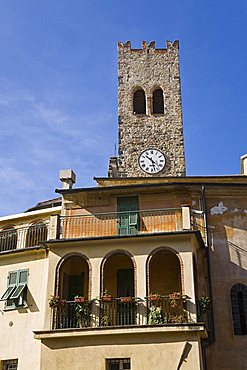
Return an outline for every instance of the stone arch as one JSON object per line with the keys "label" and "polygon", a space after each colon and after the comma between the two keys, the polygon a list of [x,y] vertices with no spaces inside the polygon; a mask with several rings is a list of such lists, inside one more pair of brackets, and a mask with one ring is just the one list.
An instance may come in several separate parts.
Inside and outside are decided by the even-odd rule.
{"label": "stone arch", "polygon": [[1,229],[0,236],[0,249],[1,253],[3,251],[12,250],[17,248],[17,231],[15,227],[15,225],[11,224],[7,225],[6,225]]}
{"label": "stone arch", "polygon": [[66,262],[74,258],[78,260],[79,259],[83,260],[87,266],[87,275],[85,280],[84,281],[84,286],[87,285],[87,289],[85,289],[85,290],[87,294],[85,294],[86,298],[90,299],[91,295],[92,287],[92,269],[91,264],[88,257],[85,255],[81,253],[77,252],[72,252],[63,256],[58,263],[56,268],[55,275],[55,294],[56,296],[60,296],[61,299],[64,299],[61,295],[63,287],[62,286],[62,269]]}
{"label": "stone arch", "polygon": [[133,268],[134,280],[134,296],[136,296],[137,288],[137,282],[136,263],[134,257],[131,253],[125,250],[119,249],[115,249],[106,254],[101,263],[100,270],[100,295],[103,295],[104,289],[106,288],[104,285],[104,276],[105,268],[107,261],[111,258],[118,255],[123,255],[127,256],[130,260],[132,264]]}
{"label": "stone arch", "polygon": [[42,241],[46,241],[47,239],[48,234],[48,230],[47,226],[44,221],[45,220],[39,219],[41,220],[35,220],[28,228],[26,238],[26,248],[39,245],[40,242]]}
{"label": "stone arch", "polygon": [[155,249],[150,253],[147,259],[146,264],[146,288],[147,296],[151,294],[151,293],[155,293],[164,294],[163,292],[153,292],[151,291],[152,287],[151,280],[151,265],[153,258],[159,254],[160,253],[166,253],[171,255],[169,256],[173,256],[177,259],[175,259],[172,257],[170,261],[174,263],[174,267],[177,263],[176,269],[177,267],[177,274],[173,276],[175,277],[176,276],[177,281],[174,285],[174,287],[179,287],[182,289],[179,289],[183,295],[184,293],[184,265],[181,257],[177,251],[169,247],[163,246]]}

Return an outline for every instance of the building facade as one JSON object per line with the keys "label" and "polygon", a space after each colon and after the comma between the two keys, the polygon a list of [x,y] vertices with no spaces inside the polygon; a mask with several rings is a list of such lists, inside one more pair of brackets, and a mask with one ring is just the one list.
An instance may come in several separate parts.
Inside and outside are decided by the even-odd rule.
{"label": "building facade", "polygon": [[40,204],[26,213],[0,218],[0,315],[1,339],[0,364],[4,370],[25,369],[140,370],[156,369],[193,370],[246,369],[247,319],[247,248],[247,156],[241,157],[241,174],[233,176],[201,177],[185,177],[185,167],[178,54],[178,42],[167,42],[167,49],[156,49],[154,42],[147,45],[144,41],[142,49],[133,50],[129,43],[119,44],[119,156],[110,159],[109,177],[96,178],[97,186],[89,188],[73,188],[75,177],[74,171],[61,171],[62,189],[56,190],[60,198]]}

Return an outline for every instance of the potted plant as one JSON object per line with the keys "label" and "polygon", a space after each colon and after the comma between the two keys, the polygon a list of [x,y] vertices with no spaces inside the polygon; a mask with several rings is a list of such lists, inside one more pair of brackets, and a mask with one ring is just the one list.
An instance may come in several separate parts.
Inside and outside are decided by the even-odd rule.
{"label": "potted plant", "polygon": [[51,295],[48,302],[49,303],[49,307],[51,308],[60,307],[64,307],[66,304],[66,300],[61,300],[59,296]]}
{"label": "potted plant", "polygon": [[160,294],[154,293],[156,294],[152,294],[152,292],[148,298],[150,301],[159,301],[161,298]]}
{"label": "potted plant", "polygon": [[81,328],[84,327],[86,327],[90,325],[90,320],[91,310],[90,303],[92,302],[86,301],[82,302],[74,302],[74,311],[77,322],[77,326]]}
{"label": "potted plant", "polygon": [[169,298],[173,300],[177,300],[181,299],[182,295],[181,292],[174,292],[170,294],[169,293]]}
{"label": "potted plant", "polygon": [[210,308],[210,301],[209,297],[205,296],[201,296],[203,297],[197,297],[197,304],[198,316],[199,320],[203,320],[203,316]]}
{"label": "potted plant", "polygon": [[82,296],[78,296],[78,295],[74,297],[74,302],[81,303],[82,303],[86,302],[86,298]]}
{"label": "potted plant", "polygon": [[148,319],[148,324],[151,325],[162,324],[166,322],[165,317],[164,319],[163,313],[161,307],[152,306],[150,309]]}
{"label": "potted plant", "polygon": [[108,292],[109,291],[105,290],[101,298],[102,301],[105,302],[111,302],[112,300],[112,295],[108,294]]}
{"label": "potted plant", "polygon": [[106,315],[102,317],[100,321],[101,325],[104,326],[110,326],[110,320],[109,316]]}

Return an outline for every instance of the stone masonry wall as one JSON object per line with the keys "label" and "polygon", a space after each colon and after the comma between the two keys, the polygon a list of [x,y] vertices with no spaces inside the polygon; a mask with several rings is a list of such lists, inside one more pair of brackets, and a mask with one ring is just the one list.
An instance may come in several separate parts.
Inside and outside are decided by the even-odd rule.
{"label": "stone masonry wall", "polygon": [[[123,43],[119,42],[118,47],[118,106],[119,150],[118,154],[119,176],[124,177],[151,176],[139,168],[138,162],[139,156],[143,150],[150,148],[155,148],[161,150],[164,154],[166,158],[166,165],[164,170],[153,176],[185,176],[185,163],[182,118],[181,96],[180,73],[178,51],[179,48],[178,41],[166,43],[167,49],[156,49],[153,41],[148,46],[146,42],[142,42],[142,49],[131,49],[130,42]],[[141,87],[146,95],[146,104],[147,110],[146,114],[133,114],[133,96],[135,91]],[[164,114],[152,114],[152,92],[158,88],[162,88],[164,95],[164,103],[165,107]]]}

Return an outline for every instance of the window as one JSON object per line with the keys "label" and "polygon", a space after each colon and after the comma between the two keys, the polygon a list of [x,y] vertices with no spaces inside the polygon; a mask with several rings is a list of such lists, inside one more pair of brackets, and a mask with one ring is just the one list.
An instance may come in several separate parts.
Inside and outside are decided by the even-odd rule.
{"label": "window", "polygon": [[139,89],[134,93],[133,102],[133,113],[136,114],[146,114],[146,103],[145,94],[143,89]]}
{"label": "window", "polygon": [[153,93],[153,114],[164,114],[164,105],[163,90],[161,89],[156,89]]}
{"label": "window", "polygon": [[106,370],[120,370],[131,369],[130,359],[128,358],[124,358],[126,359],[107,359],[106,362]]}
{"label": "window", "polygon": [[2,370],[17,370],[18,364],[18,359],[12,359],[10,360],[6,360],[2,361]]}
{"label": "window", "polygon": [[6,291],[4,293],[0,299],[0,301],[5,301],[5,307],[8,308],[14,308],[19,306],[23,306],[26,304],[27,286],[27,285],[29,270],[19,270],[17,271],[13,271],[9,272],[8,277],[8,282]]}
{"label": "window", "polygon": [[27,230],[26,245],[27,249],[29,247],[40,245],[38,244],[42,241],[46,241],[47,239],[47,227],[45,223],[41,221],[36,223],[35,223],[29,227],[28,232]]}
{"label": "window", "polygon": [[16,249],[17,243],[17,233],[16,229],[12,226],[8,226],[10,227],[5,227],[0,233],[0,251],[6,251]]}
{"label": "window", "polygon": [[244,284],[238,283],[233,286],[230,293],[231,297],[232,313],[234,332],[235,335],[247,335],[247,288]]}

